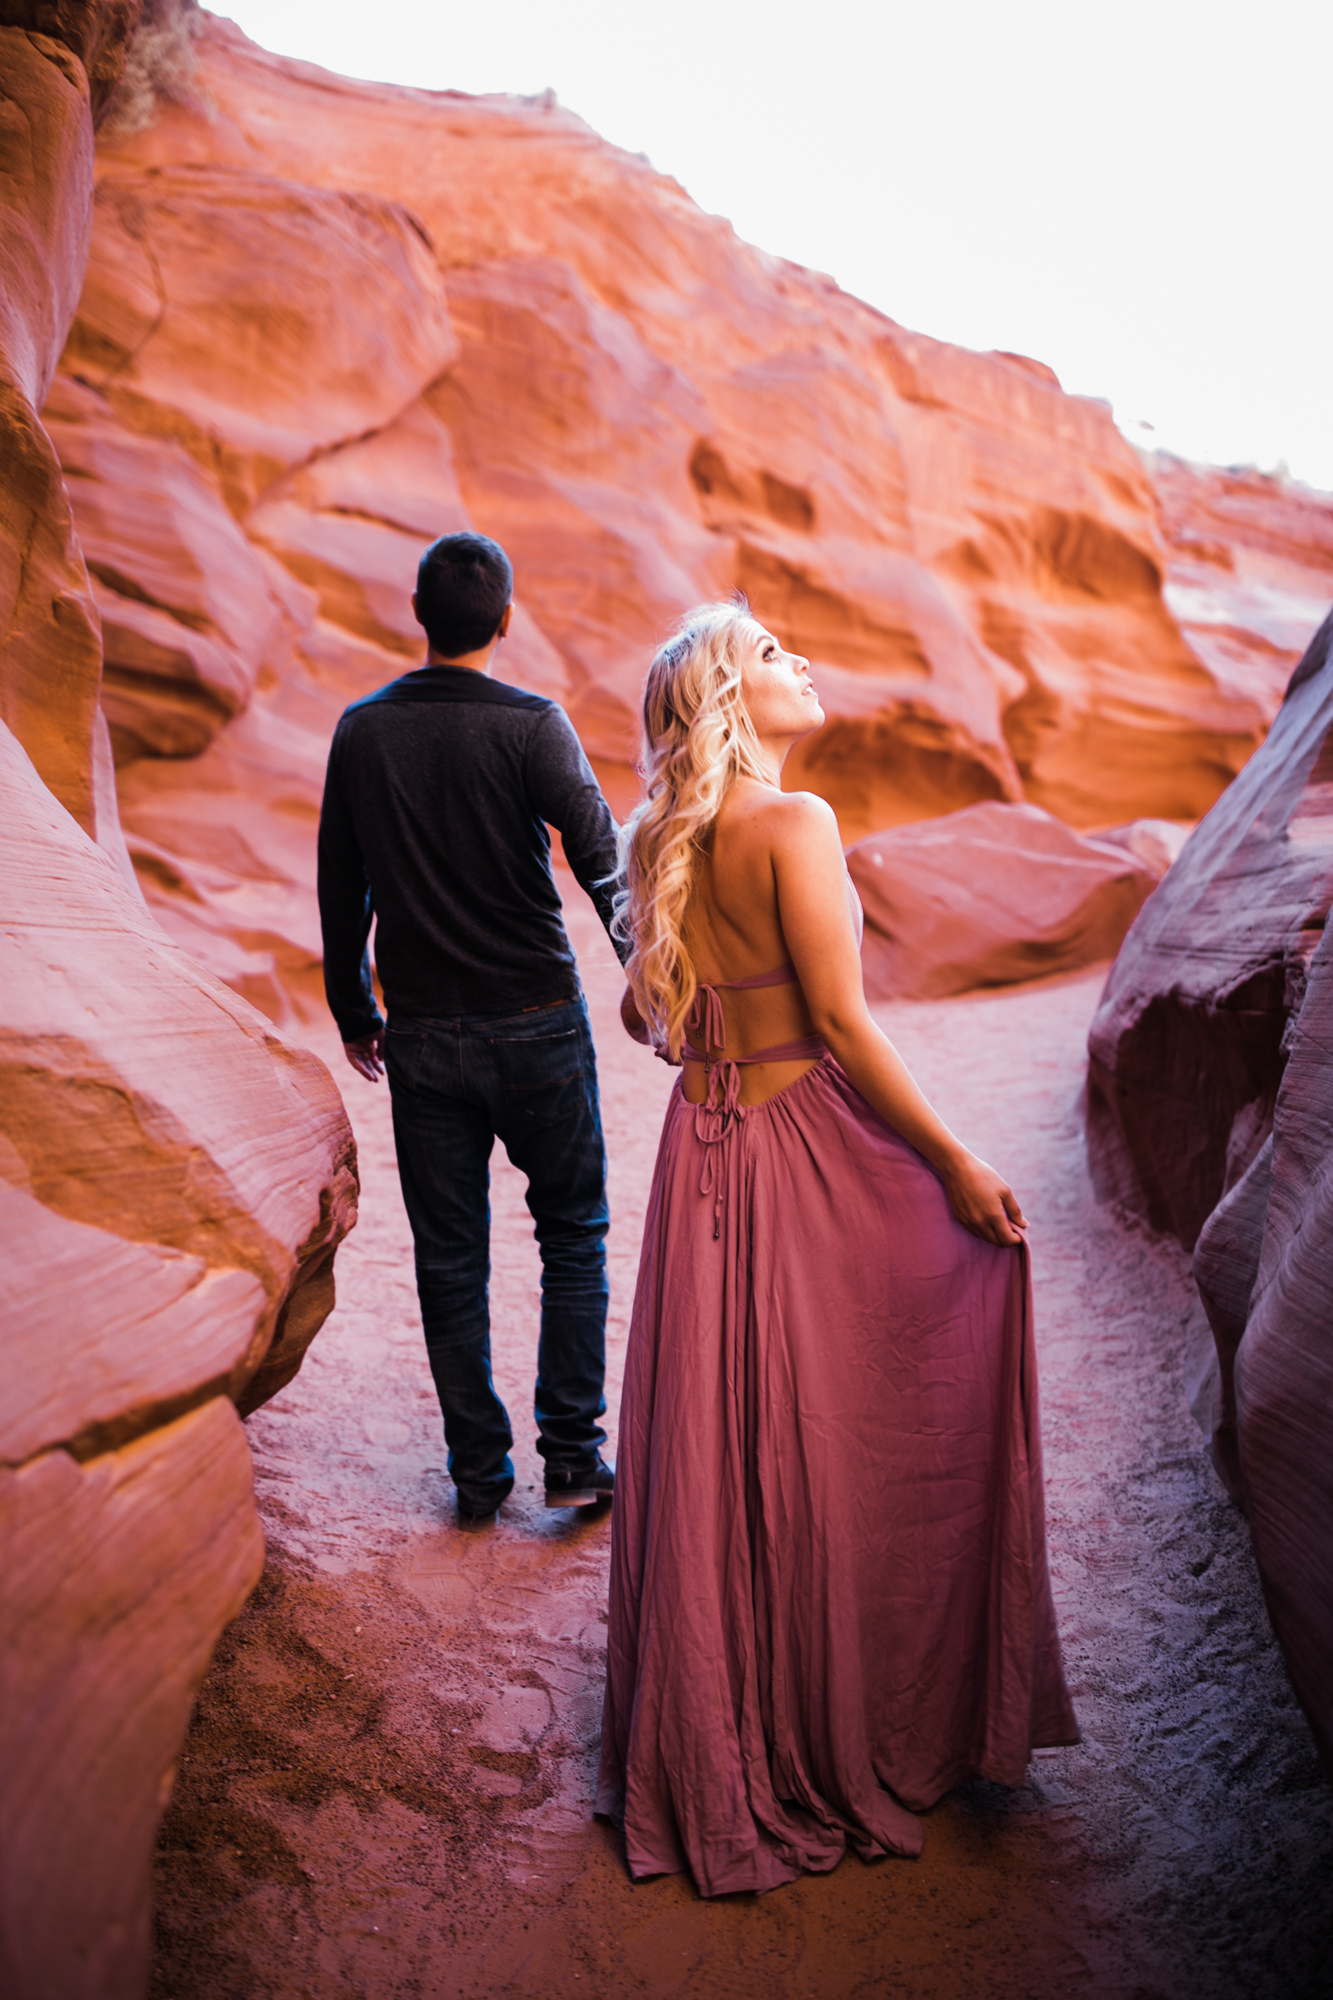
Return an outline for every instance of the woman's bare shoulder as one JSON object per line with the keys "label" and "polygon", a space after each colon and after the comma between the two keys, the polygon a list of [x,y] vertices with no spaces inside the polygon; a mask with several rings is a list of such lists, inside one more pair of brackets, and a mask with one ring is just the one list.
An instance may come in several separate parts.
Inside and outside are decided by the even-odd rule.
{"label": "woman's bare shoulder", "polygon": [[828,802],[812,792],[781,792],[770,789],[756,812],[761,813],[765,831],[777,842],[808,840],[813,835],[827,836],[831,833],[841,847],[836,816]]}
{"label": "woman's bare shoulder", "polygon": [[836,816],[827,802],[814,793],[801,791],[782,791],[769,784],[751,780],[739,780],[723,806],[723,817],[741,818],[758,823],[805,825],[817,823],[836,826]]}
{"label": "woman's bare shoulder", "polygon": [[736,787],[724,807],[719,826],[731,856],[776,859],[786,854],[804,855],[827,847],[842,853],[835,814],[825,801],[809,792],[784,793],[771,786],[754,783]]}

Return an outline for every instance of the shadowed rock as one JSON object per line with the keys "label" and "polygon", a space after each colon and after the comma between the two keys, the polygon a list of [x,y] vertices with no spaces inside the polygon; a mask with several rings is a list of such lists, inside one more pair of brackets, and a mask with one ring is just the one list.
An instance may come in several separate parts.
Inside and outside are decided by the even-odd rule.
{"label": "shadowed rock", "polygon": [[1264,746],[1193,835],[1159,892],[1140,915],[1115,964],[1090,1037],[1088,1147],[1099,1189],[1195,1247],[1195,1272],[1215,1340],[1215,1354],[1194,1357],[1190,1394],[1220,1473],[1247,1510],[1272,1620],[1327,1766],[1333,1772],[1333,1353],[1329,1316],[1329,1272],[1333,1265],[1333,956],[1326,927],[1333,891],[1333,626],[1328,618],[1299,666]]}
{"label": "shadowed rock", "polygon": [[1266,743],[1187,842],[1162,889],[1136,920],[1113,969],[1089,1039],[1089,1146],[1101,1198],[1120,1200],[1192,1249],[1207,1216],[1247,1169],[1267,1137],[1283,1068],[1288,1020],[1300,1010],[1309,961],[1322,936],[1333,878],[1333,817],[1328,804],[1333,774],[1326,742],[1333,717],[1333,670],[1328,659],[1333,620],[1326,620],[1298,669]]}
{"label": "shadowed rock", "polygon": [[[1327,1768],[1333,1777],[1333,1331],[1330,1324],[1330,1275],[1333,1259],[1333,943],[1327,930],[1313,959],[1276,1106],[1272,1143],[1271,1182],[1247,1322],[1235,1359],[1235,1403],[1241,1480],[1269,1608],[1298,1694],[1309,1715]],[[1238,1244],[1235,1262],[1247,1267],[1251,1238]]]}

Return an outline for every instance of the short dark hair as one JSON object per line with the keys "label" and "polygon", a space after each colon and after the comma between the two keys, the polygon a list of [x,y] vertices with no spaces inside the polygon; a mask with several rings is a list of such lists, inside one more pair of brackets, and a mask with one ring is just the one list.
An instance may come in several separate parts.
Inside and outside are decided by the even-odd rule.
{"label": "short dark hair", "polygon": [[423,554],[418,568],[416,617],[426,633],[431,649],[449,660],[485,647],[493,638],[512,595],[513,576],[511,563],[501,545],[484,535],[467,531],[440,536]]}

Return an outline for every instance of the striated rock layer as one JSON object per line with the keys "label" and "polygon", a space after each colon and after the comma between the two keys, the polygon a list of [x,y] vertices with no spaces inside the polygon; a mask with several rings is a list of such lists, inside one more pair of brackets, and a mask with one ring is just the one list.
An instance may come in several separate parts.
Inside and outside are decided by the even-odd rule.
{"label": "striated rock layer", "polygon": [[1333,1762],[1333,1344],[1330,1338],[1328,1275],[1333,1254],[1333,966],[1327,924],[1333,892],[1333,615],[1323,624],[1294,676],[1267,742],[1186,844],[1167,880],[1141,912],[1116,962],[1090,1036],[1088,1139],[1098,1189],[1195,1248],[1195,1272],[1214,1334],[1214,1352],[1194,1358],[1192,1397],[1223,1477],[1248,1510],[1272,1618],[1331,1773]]}
{"label": "striated rock layer", "polygon": [[818,276],[750,249],[644,162],[614,149],[549,100],[479,99],[350,82],[259,50],[228,23],[197,15],[194,83],[141,108],[101,140],[88,280],[46,417],[62,458],[107,640],[106,707],[120,769],[121,812],[143,890],[171,933],[277,1018],[318,992],[312,845],[324,751],[340,706],[422,656],[407,600],[420,547],[439,531],[471,523],[502,538],[515,557],[520,614],[500,671],[564,700],[617,800],[632,792],[638,690],[649,651],[691,602],[739,586],[784,640],[811,656],[830,721],[793,762],[790,778],[831,798],[848,838],[988,800],[1033,802],[1084,830],[1144,816],[1196,820],[1260,741],[1320,598],[1333,594],[1333,504],[1285,492],[1282,558],[1258,550],[1266,487],[1240,508],[1171,466],[1169,519],[1153,477],[1100,404],[1064,395],[1049,368],[1015,355],[974,355],[906,331]]}
{"label": "striated rock layer", "polygon": [[114,779],[97,701],[101,661],[98,628],[54,449],[38,417],[64,335],[77,303],[88,251],[94,153],[88,82],[80,57],[63,41],[33,30],[23,14],[41,19],[47,10],[6,7],[0,17],[0,202],[4,281],[0,296],[0,549],[0,718],[23,739],[43,780],[89,834],[116,845]]}
{"label": "striated rock layer", "polygon": [[1240,1477],[1272,1619],[1283,1644],[1294,1686],[1311,1720],[1325,1765],[1333,1776],[1333,1338],[1330,1331],[1329,1275],[1333,1268],[1333,1085],[1328,1054],[1333,1042],[1333,935],[1325,930],[1311,962],[1303,1004],[1293,1026],[1290,1055],[1277,1098],[1269,1159],[1260,1172],[1269,1189],[1261,1228],[1255,1227],[1261,1202],[1255,1199],[1247,1227],[1219,1228],[1201,1248],[1200,1286],[1208,1303],[1221,1279],[1236,1291],[1254,1268],[1247,1320],[1234,1360],[1234,1403]]}
{"label": "striated rock layer", "polygon": [[1333,503],[1292,482],[1256,471],[1192,466],[1159,452],[1149,461],[1168,553],[1165,599],[1193,649],[1220,680],[1258,696],[1271,716],[1310,637],[1325,615],[1333,592]]}
{"label": "striated rock layer", "polygon": [[[325,1070],[167,939],[142,900],[120,833],[109,732],[101,706],[102,626],[52,441],[39,416],[82,284],[92,197],[92,113],[112,91],[137,6],[113,0],[5,1],[0,15],[0,619],[0,791],[5,803],[5,865],[0,885],[0,1292],[7,1384],[0,1424],[0,1851],[0,1987],[18,2000],[112,2000],[141,1993],[147,1969],[151,1848],[193,1699],[219,1632],[255,1582],[263,1554],[240,1412],[288,1380],[332,1303],[332,1251],[354,1217],[354,1151],[339,1097]],[[176,484],[155,485],[157,514],[199,558],[197,588],[171,581],[198,652],[177,646],[218,711],[240,712],[247,654],[232,615],[237,594],[187,460]],[[126,533],[125,465],[110,467],[106,537]],[[239,533],[231,544],[238,569],[256,562]],[[175,569],[175,548],[161,534],[160,570]],[[159,633],[138,631],[151,669]]]}
{"label": "striated rock layer", "polygon": [[1100,1194],[1135,1206],[1156,1229],[1169,1231],[1192,1248],[1208,1215],[1251,1164],[1271,1127],[1289,1020],[1300,1011],[1309,961],[1321,939],[1333,888],[1333,817],[1326,740],[1333,715],[1333,668],[1327,658],[1333,619],[1325,621],[1296,673],[1266,744],[1184,846],[1166,882],[1133,927],[1115,964],[1090,1037],[1089,1132]]}

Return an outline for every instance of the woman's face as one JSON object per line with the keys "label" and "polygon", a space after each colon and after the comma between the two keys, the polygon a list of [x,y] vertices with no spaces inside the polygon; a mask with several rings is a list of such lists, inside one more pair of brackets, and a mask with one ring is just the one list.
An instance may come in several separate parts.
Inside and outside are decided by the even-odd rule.
{"label": "woman's face", "polygon": [[825,717],[810,679],[809,663],[805,658],[785,651],[766,629],[756,623],[751,624],[741,663],[743,697],[754,728],[760,740],[793,739],[807,735],[822,725]]}

